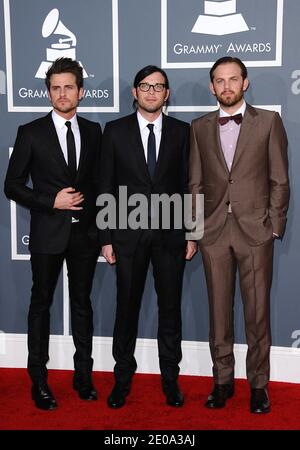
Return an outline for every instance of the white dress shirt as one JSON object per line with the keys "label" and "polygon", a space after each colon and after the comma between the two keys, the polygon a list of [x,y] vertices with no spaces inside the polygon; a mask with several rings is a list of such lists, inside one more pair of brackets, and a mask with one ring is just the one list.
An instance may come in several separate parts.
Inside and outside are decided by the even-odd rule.
{"label": "white dress shirt", "polygon": [[[65,125],[66,119],[59,115],[54,111],[52,111],[52,117],[56,130],[60,144],[66,162],[68,165],[68,160],[67,143],[66,139],[67,131],[67,126]],[[71,127],[74,137],[75,141],[76,153],[76,165],[78,170],[79,159],[80,157],[81,140],[80,137],[80,133],[76,113],[72,118],[67,121],[71,121]]]}
{"label": "white dress shirt", "polygon": [[158,118],[153,122],[150,122],[143,117],[139,112],[137,112],[137,116],[140,130],[141,137],[143,145],[146,162],[147,162],[147,149],[148,139],[150,132],[149,128],[146,126],[150,123],[154,124],[153,131],[155,136],[156,148],[156,160],[158,159],[159,149],[161,140],[162,122],[162,114],[160,114]]}
{"label": "white dress shirt", "polygon": [[[68,158],[67,143],[66,138],[68,127],[64,124],[67,120],[58,114],[53,110],[52,113],[52,117],[55,127],[61,148],[66,162],[68,165]],[[80,157],[81,142],[80,133],[76,114],[69,120],[71,123],[71,128],[74,136],[76,151],[76,166],[78,170],[79,159]],[[72,224],[80,221],[72,217]]]}

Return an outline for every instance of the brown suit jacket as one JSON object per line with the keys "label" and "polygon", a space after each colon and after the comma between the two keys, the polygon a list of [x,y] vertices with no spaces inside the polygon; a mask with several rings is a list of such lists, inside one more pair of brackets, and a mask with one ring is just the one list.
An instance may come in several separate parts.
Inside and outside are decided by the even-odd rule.
{"label": "brown suit jacket", "polygon": [[221,146],[218,121],[219,111],[215,111],[193,121],[191,125],[191,142],[189,172],[190,176],[189,187],[191,193],[204,193],[204,235],[200,244],[207,245],[214,243],[221,232],[227,216],[229,201],[233,213],[242,230],[249,245],[255,246],[260,245],[271,239],[273,232],[282,237],[284,232],[289,199],[289,191],[287,145],[286,133],[281,119],[278,113],[260,109],[247,105],[238,140],[231,172],[227,167]]}

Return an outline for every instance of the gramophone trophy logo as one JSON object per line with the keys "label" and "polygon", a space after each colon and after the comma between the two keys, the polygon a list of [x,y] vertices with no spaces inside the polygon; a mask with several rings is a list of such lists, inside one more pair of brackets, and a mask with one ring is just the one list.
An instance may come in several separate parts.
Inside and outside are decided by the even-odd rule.
{"label": "gramophone trophy logo", "polygon": [[249,29],[241,13],[236,13],[236,0],[229,0],[225,1],[221,0],[215,0],[213,1],[204,1],[204,14],[200,15],[199,16],[192,30],[193,33],[199,33],[213,35],[224,35],[247,31],[250,30]]}
{"label": "gramophone trophy logo", "polygon": [[[44,38],[48,38],[53,35],[67,36],[64,38],[59,38],[57,42],[51,44],[51,47],[46,49],[46,57],[47,61],[42,61],[35,75],[35,78],[45,78],[45,74],[52,63],[57,59],[63,57],[67,57],[76,60],[76,46],[77,40],[75,34],[68,29],[59,19],[59,10],[55,8],[49,12],[44,21],[42,28],[42,35]],[[83,67],[83,74],[84,78],[89,77]],[[79,61],[80,65],[82,66],[81,62]]]}
{"label": "gramophone trophy logo", "polygon": [[[44,81],[46,73],[55,60],[62,57],[68,57],[79,62],[83,70],[83,75],[85,79],[83,100],[78,107],[79,112],[93,113],[98,112],[119,112],[120,93],[119,84],[119,51],[118,28],[118,0],[106,0],[106,7],[98,0],[89,0],[87,8],[87,0],[72,0],[72,2],[60,2],[57,7],[52,0],[45,0],[41,3],[34,0],[3,0],[4,10],[6,56],[7,106],[9,112],[48,112],[51,107],[46,86]],[[69,7],[70,3],[74,6],[72,12]],[[26,21],[23,14],[26,9]]]}

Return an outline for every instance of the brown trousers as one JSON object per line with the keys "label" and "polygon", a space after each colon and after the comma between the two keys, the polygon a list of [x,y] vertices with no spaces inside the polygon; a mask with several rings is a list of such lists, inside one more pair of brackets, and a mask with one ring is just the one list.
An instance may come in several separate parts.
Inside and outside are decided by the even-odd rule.
{"label": "brown trousers", "polygon": [[272,279],[273,261],[273,239],[259,246],[250,246],[244,237],[233,214],[229,214],[222,233],[214,244],[206,246],[200,244],[205,270],[209,300],[210,316],[210,331],[209,342],[213,365],[213,374],[215,383],[222,384],[232,383],[234,378],[234,356],[233,352],[234,338],[234,303],[236,272],[238,267],[239,272],[240,286],[244,311],[245,331],[248,348],[246,362],[247,378],[252,388],[264,388],[269,381],[270,365],[269,359],[271,342],[270,319],[270,291]]}

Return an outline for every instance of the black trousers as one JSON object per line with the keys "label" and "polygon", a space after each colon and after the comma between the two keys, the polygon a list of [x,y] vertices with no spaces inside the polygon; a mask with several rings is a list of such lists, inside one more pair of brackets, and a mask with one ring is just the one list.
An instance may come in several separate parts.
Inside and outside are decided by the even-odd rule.
{"label": "black trousers", "polygon": [[116,251],[117,291],[117,305],[113,339],[113,356],[116,362],[114,370],[116,381],[124,385],[129,385],[137,366],[134,354],[137,335],[139,314],[148,268],[151,260],[153,267],[153,272],[158,308],[158,331],[157,335],[158,343],[159,361],[162,378],[165,382],[173,381],[177,379],[179,372],[179,363],[182,357],[181,346],[181,299],[183,275],[185,263],[185,246],[175,254],[168,251],[162,243],[159,231],[145,230],[134,254],[130,256],[123,255]]}
{"label": "black trousers", "polygon": [[32,276],[33,280],[31,301],[28,318],[28,371],[33,383],[43,383],[47,378],[47,371],[46,364],[49,359],[50,309],[53,299],[53,295],[64,259],[67,263],[71,313],[71,320],[73,340],[76,350],[74,356],[75,376],[82,377],[90,377],[93,361],[91,357],[92,349],[93,325],[93,315],[90,297],[94,272],[99,252],[99,248],[89,240],[86,230],[82,230],[78,223],[72,224],[70,237],[66,250],[61,254],[47,254],[31,253]]}

